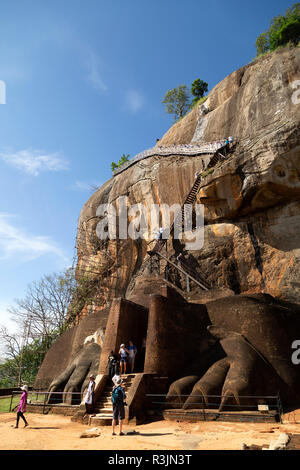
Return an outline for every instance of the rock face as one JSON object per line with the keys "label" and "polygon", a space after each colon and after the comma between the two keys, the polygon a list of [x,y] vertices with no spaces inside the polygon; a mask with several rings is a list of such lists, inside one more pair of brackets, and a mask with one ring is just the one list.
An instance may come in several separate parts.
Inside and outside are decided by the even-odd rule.
{"label": "rock face", "polygon": [[[286,48],[258,59],[228,76],[210,92],[204,105],[194,109],[180,121],[172,126],[157,145],[168,146],[182,144],[211,142],[233,136],[237,145],[223,162],[215,166],[202,180],[195,201],[204,205],[205,228],[204,233],[204,246],[199,250],[187,251],[183,241],[179,242],[170,239],[167,245],[167,256],[173,259],[181,252],[212,289],[206,299],[214,301],[213,292],[220,298],[220,292],[239,294],[269,294],[296,307],[300,305],[299,231],[300,227],[300,102],[295,94],[295,82],[300,79],[300,48]],[[155,293],[155,282],[150,282],[144,261],[147,255],[148,242],[154,238],[153,232],[145,239],[122,239],[99,241],[96,230],[101,219],[98,206],[110,203],[118,215],[125,199],[128,207],[140,203],[149,209],[154,204],[182,205],[195,180],[195,172],[204,170],[208,156],[190,156],[170,155],[166,157],[153,156],[138,162],[107,182],[90,197],[81,212],[78,227],[77,249],[78,255],[77,276],[89,276],[94,294],[86,304],[79,318],[105,310],[115,297],[123,297],[149,308],[149,293]],[[222,325],[229,334],[224,338],[219,331],[216,335],[226,350],[232,339],[230,327]],[[228,304],[222,300],[216,300],[216,312]],[[237,343],[243,354],[248,355],[243,344]],[[128,217],[129,222],[135,218],[133,214]],[[246,331],[253,335],[253,327]],[[285,354],[290,346],[286,345]],[[179,278],[177,287],[181,287]]]}
{"label": "rock face", "polygon": [[[205,104],[209,112],[202,113],[196,108],[168,131],[158,145],[169,145],[196,142],[211,142],[231,135],[238,141],[235,150],[225,162],[204,178],[197,196],[198,202],[205,205],[205,241],[203,249],[191,253],[195,264],[213,287],[227,287],[236,292],[265,292],[299,303],[299,234],[300,158],[300,104],[294,104],[292,83],[300,77],[300,48],[287,49],[264,56],[228,76],[211,91]],[[194,181],[195,171],[202,171],[203,156],[187,157],[173,155],[168,157],[152,157],[139,162],[110,180],[91,197],[81,212],[78,233],[78,272],[96,271],[104,276],[97,299],[103,306],[115,296],[130,294],[129,281],[139,273],[147,248],[145,241],[122,240],[107,243],[105,249],[99,250],[94,241],[97,222],[96,211],[99,205],[108,202],[118,208],[121,197],[127,197],[128,205],[142,203],[148,208],[153,204],[182,204]]]}

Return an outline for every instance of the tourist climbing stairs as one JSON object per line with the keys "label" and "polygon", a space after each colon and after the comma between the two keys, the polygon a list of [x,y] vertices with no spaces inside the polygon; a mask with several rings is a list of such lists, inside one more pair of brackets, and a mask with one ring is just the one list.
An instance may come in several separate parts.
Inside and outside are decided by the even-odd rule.
{"label": "tourist climbing stairs", "polygon": [[[98,398],[95,405],[95,414],[97,415],[90,418],[90,424],[95,425],[111,425],[113,414],[113,410],[111,398],[113,385],[108,378],[108,381],[102,392]],[[127,374],[121,376],[123,381],[122,386],[124,389],[127,396],[136,374]]]}

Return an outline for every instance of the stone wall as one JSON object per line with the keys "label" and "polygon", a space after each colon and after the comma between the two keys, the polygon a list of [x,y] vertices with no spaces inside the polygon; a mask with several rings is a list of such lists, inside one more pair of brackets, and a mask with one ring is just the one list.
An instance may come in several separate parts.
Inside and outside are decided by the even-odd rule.
{"label": "stone wall", "polygon": [[75,356],[79,353],[83,346],[84,341],[86,337],[93,334],[97,329],[101,327],[105,328],[108,315],[108,310],[102,310],[87,317],[83,318],[81,322],[76,326],[69,329],[58,338],[47,353],[35,380],[34,389],[46,390],[54,379],[62,373],[72,361]]}
{"label": "stone wall", "polygon": [[143,339],[146,335],[148,319],[148,310],[144,307],[124,299],[115,299],[112,304],[109,315],[103,347],[100,359],[99,374],[103,374],[107,373],[107,363],[108,357],[111,351],[118,353],[122,343],[128,344],[129,339],[134,343],[139,353],[141,349]]}

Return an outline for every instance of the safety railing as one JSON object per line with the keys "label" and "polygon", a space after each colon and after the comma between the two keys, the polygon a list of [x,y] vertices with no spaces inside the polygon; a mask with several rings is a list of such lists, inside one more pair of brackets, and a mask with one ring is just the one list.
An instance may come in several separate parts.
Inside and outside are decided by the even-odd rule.
{"label": "safety railing", "polygon": [[160,156],[168,156],[173,154],[180,155],[194,155],[194,156],[202,154],[213,154],[224,147],[226,147],[226,142],[227,141],[223,140],[210,143],[206,143],[201,145],[194,145],[190,144],[169,146],[170,147],[157,146],[141,152],[122,165],[114,171],[113,176],[115,176],[122,172],[129,167],[139,161],[150,157],[155,155]]}
{"label": "safety railing", "polygon": [[[73,406],[78,407],[82,400],[82,392],[60,392],[40,391],[34,390],[28,392],[27,401],[27,405],[33,405],[42,408],[42,413],[45,414],[45,409],[51,407],[68,407]],[[13,391],[11,395],[9,411],[13,411],[19,404],[14,400],[19,396],[23,393],[19,391]],[[68,402],[64,401],[67,396]]]}
{"label": "safety railing", "polygon": [[[163,259],[164,259],[167,264],[167,268],[169,264],[170,265],[173,266],[176,270],[185,276],[187,281],[187,292],[190,292],[190,281],[192,281],[198,285],[201,289],[207,291],[208,287],[198,278],[197,277],[197,273],[195,272],[192,274],[188,272],[185,269],[171,261],[171,260],[158,251],[158,252],[154,253]],[[169,278],[169,271],[168,268],[165,272],[165,276],[167,280],[171,280]]]}
{"label": "safety railing", "polygon": [[[186,406],[186,402],[191,395],[181,394],[183,395],[155,394],[146,394],[146,396],[151,403],[151,407],[159,414],[168,413],[175,418],[184,420],[184,415],[197,419],[197,417],[202,420],[208,419],[210,415],[218,416],[229,417],[239,412],[241,419],[253,418],[254,414],[256,420],[264,420],[271,415],[278,421],[282,423],[282,418],[283,410],[279,392],[277,395],[267,396],[238,396],[239,403],[237,403],[234,397],[225,395],[192,395],[193,401]],[[230,402],[223,402],[224,398],[230,399]]]}

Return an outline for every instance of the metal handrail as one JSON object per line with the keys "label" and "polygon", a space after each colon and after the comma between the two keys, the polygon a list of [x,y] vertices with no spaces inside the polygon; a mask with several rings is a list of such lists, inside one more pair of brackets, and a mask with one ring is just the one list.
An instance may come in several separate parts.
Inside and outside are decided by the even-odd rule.
{"label": "metal handrail", "polygon": [[[49,404],[46,402],[47,396],[52,395],[72,395],[70,396],[78,395],[82,396],[83,394],[80,392],[59,392],[53,391],[55,392],[45,391],[31,390],[28,392],[28,396],[33,394],[40,395],[44,395],[44,398],[43,403],[36,403],[35,406],[43,406],[43,413],[44,415],[45,407],[48,406],[55,407],[55,406],[60,407],[79,406],[77,405],[73,405],[62,403],[56,404],[58,403],[53,403]],[[22,394],[24,392],[18,391],[13,391],[11,395],[10,405],[9,410],[11,413],[13,398],[14,396]],[[31,405],[31,402],[26,404]]]}
{"label": "metal handrail", "polygon": [[153,147],[147,150],[141,152],[128,161],[127,161],[119,168],[114,171],[113,176],[115,176],[119,174],[137,162],[144,159],[155,155],[162,156],[166,156],[171,155],[175,153],[178,155],[188,155],[211,154],[215,154],[219,150],[226,147],[225,141],[219,141],[221,142],[207,143],[200,145],[187,144],[185,145],[175,145],[168,147]]}
{"label": "metal handrail", "polygon": [[[278,391],[277,395],[257,396],[242,395],[238,397],[241,400],[246,399],[260,400],[264,400],[265,403],[248,404],[240,403],[242,404],[222,403],[222,407],[237,408],[243,408],[246,412],[258,407],[258,405],[267,405],[269,411],[277,411],[280,422],[282,423],[282,419],[283,409],[280,397],[280,393]],[[205,400],[211,398],[218,398],[221,402],[223,398],[228,397],[228,395],[193,395],[194,398],[198,397],[202,399],[202,401],[192,403],[191,406],[202,405],[196,412],[193,408],[184,410],[191,414],[197,415],[201,411],[205,420],[205,413],[209,414],[211,412],[224,414],[224,411],[216,410],[216,408],[211,408],[211,410],[205,410],[204,406],[211,407],[219,407],[220,403],[212,402]],[[190,397],[190,394],[175,395],[161,394],[146,394],[146,397],[152,397],[177,398],[177,399]],[[152,401],[152,404],[161,405],[168,405],[172,406],[176,405],[182,407],[186,401],[178,402],[169,402],[165,400],[166,401]],[[171,408],[168,410],[172,411],[176,414],[175,408]],[[266,415],[257,415],[257,416],[262,418]],[[225,413],[231,413],[228,409]],[[269,402],[273,399],[273,403]],[[231,398],[235,398],[232,395]]]}
{"label": "metal handrail", "polygon": [[183,269],[171,261],[161,253],[158,250],[155,254],[159,255],[160,257],[164,259],[170,264],[176,268],[176,269],[189,278],[201,287],[203,290],[208,291],[209,289],[202,284],[202,283],[197,280],[191,275],[184,271],[184,269]]}

